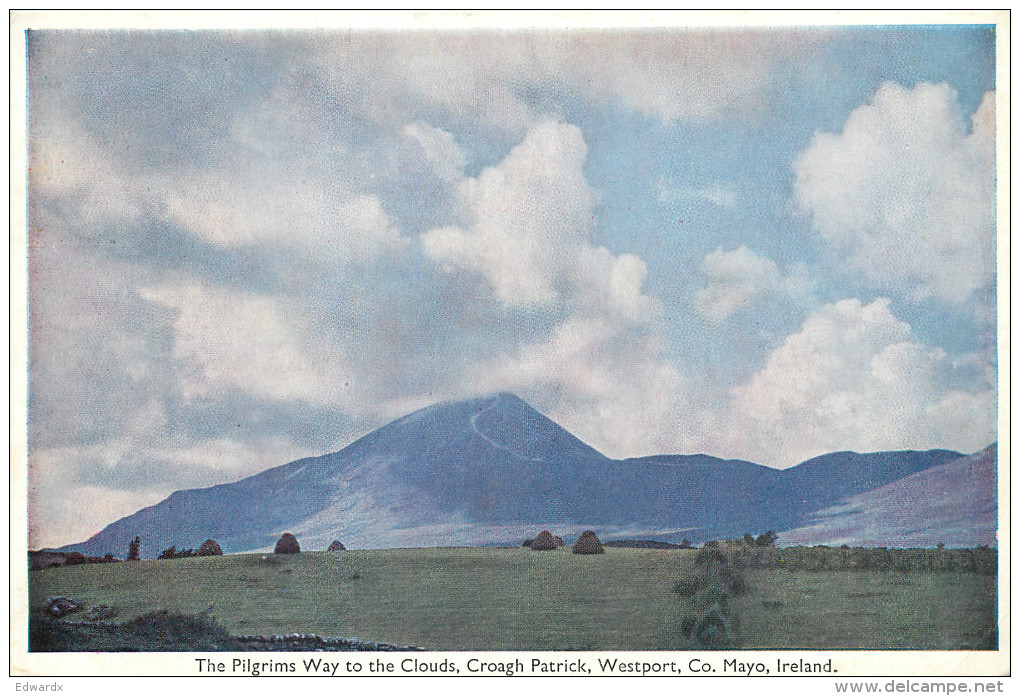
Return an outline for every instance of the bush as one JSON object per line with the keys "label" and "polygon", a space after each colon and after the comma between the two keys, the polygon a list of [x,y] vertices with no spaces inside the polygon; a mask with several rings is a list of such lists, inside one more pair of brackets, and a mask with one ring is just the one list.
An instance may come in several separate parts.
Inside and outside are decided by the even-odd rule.
{"label": "bush", "polygon": [[177,551],[174,545],[166,549],[163,550],[158,557],[158,559],[178,559],[182,558],[193,557],[197,555],[192,548],[184,550]]}
{"label": "bush", "polygon": [[683,597],[693,597],[699,588],[700,584],[698,581],[688,578],[684,578],[677,582],[677,583],[674,587],[673,591]]}

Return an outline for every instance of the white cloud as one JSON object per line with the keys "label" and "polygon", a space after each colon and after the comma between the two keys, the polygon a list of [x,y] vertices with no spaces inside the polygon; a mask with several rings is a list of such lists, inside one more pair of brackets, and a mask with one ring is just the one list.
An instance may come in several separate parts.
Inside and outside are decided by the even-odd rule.
{"label": "white cloud", "polygon": [[977,290],[991,285],[995,259],[995,226],[994,93],[987,94],[973,118],[969,133],[954,91],[948,85],[923,83],[910,90],[885,82],[867,104],[852,111],[840,134],[818,133],[795,161],[795,201],[810,215],[819,234],[880,286],[905,292],[916,298],[935,296],[951,302],[964,302]]}
{"label": "white cloud", "polygon": [[357,261],[400,250],[406,241],[374,195],[347,192],[323,179],[321,174],[283,171],[274,173],[260,172],[239,178],[218,172],[204,176],[184,175],[178,180],[162,182],[159,192],[165,214],[196,235],[214,244],[227,247],[251,246],[290,247],[318,259]]}
{"label": "white cloud", "polygon": [[501,128],[519,130],[555,114],[556,107],[533,95],[565,91],[579,93],[598,101],[616,101],[631,109],[666,120],[709,118],[727,112],[753,113],[762,103],[776,63],[800,53],[818,39],[819,33],[784,30],[729,32],[706,30],[548,32],[357,34],[332,41],[314,40],[319,62],[330,83],[347,90],[356,87],[360,111],[380,123],[405,120],[421,108],[438,108],[455,118],[478,119]]}
{"label": "white cloud", "polygon": [[336,336],[312,325],[305,317],[300,306],[279,299],[242,292],[209,287],[193,282],[144,290],[141,295],[149,301],[175,311],[174,330],[174,354],[197,368],[182,375],[179,387],[184,398],[198,397],[227,385],[269,400],[295,401],[334,406],[353,397],[350,390],[344,388],[344,383],[358,383]]}
{"label": "white cloud", "polygon": [[[167,167],[161,170],[139,169],[129,153],[118,151],[117,144],[103,143],[91,136],[71,117],[56,110],[42,114],[32,133],[29,178],[34,198],[41,196],[60,198],[63,205],[73,205],[75,223],[79,228],[138,223],[144,213],[162,215],[202,240],[224,247],[258,246],[272,252],[285,247],[320,261],[350,262],[401,252],[408,242],[377,196],[361,190],[351,178],[330,174],[312,147],[282,159],[274,152],[264,152],[260,141],[242,128],[234,128],[231,156],[190,166]],[[288,127],[287,119],[300,119],[302,114],[277,113],[278,127]],[[251,116],[243,113],[236,118],[242,123]]]}
{"label": "white cloud", "polygon": [[74,217],[79,224],[99,225],[105,223],[111,218],[122,221],[136,221],[140,216],[147,198],[145,178],[141,176],[127,163],[122,162],[97,140],[58,108],[39,115],[33,124],[29,145],[29,169],[28,174],[33,203],[41,196],[60,197],[64,203],[73,205]]}
{"label": "white cloud", "polygon": [[775,262],[768,258],[757,255],[742,244],[732,252],[723,252],[720,247],[706,256],[701,265],[701,272],[708,280],[708,286],[696,293],[694,303],[696,312],[713,321],[720,321],[739,311],[749,309],[760,299],[771,296],[783,297],[795,302],[804,302],[810,299],[812,284],[803,268],[785,276]]}
{"label": "white cloud", "polygon": [[613,256],[608,250],[589,244],[596,195],[582,175],[587,149],[579,129],[569,124],[545,122],[530,129],[524,139],[500,163],[481,172],[478,177],[463,179],[458,186],[463,225],[434,229],[420,236],[425,253],[449,272],[461,270],[482,274],[500,301],[509,306],[561,305],[590,312],[612,311],[629,320],[644,321],[657,311],[657,304],[640,290],[647,270],[642,259],[628,254]]}
{"label": "white cloud", "polygon": [[419,121],[405,126],[402,132],[404,136],[416,142],[421,148],[427,160],[432,166],[438,176],[447,181],[454,182],[463,177],[463,171],[467,161],[466,154],[456,142],[452,134],[439,128],[434,127],[424,122]]}
{"label": "white cloud", "polygon": [[745,423],[746,456],[761,456],[766,463],[788,466],[818,454],[844,449],[863,451],[943,447],[975,452],[995,439],[996,391],[976,384],[973,391],[950,390],[943,386],[942,373],[953,369],[944,351],[922,345],[912,338],[910,325],[893,317],[886,299],[880,298],[866,306],[854,298],[819,307],[805,322],[800,332],[792,335],[768,357],[765,366],[748,381],[734,389],[736,423]]}
{"label": "white cloud", "polygon": [[535,394],[549,416],[586,442],[609,456],[625,456],[689,450],[699,440],[687,381],[675,367],[662,357],[662,346],[648,327],[626,326],[605,317],[572,317],[557,325],[546,338],[520,347],[496,359],[475,365],[467,376],[466,384],[480,392],[510,389],[528,398]]}

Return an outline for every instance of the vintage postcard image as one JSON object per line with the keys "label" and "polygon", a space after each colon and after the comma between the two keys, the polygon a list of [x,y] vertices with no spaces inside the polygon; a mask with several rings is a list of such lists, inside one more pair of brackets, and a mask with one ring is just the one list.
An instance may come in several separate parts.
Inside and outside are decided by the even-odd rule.
{"label": "vintage postcard image", "polygon": [[[13,131],[25,148],[13,171],[26,185],[10,243],[22,281],[13,298],[16,390],[12,501],[12,654],[19,674],[139,673],[137,652],[160,652],[165,674],[366,673],[364,651],[409,651],[388,659],[388,674],[1003,674],[1008,672],[1008,395],[1007,265],[1008,183],[1008,12],[796,17],[786,14],[340,15],[213,13],[153,16],[15,14],[11,48],[25,88]],[[353,661],[309,663],[307,656],[204,655],[264,651],[350,651]]]}

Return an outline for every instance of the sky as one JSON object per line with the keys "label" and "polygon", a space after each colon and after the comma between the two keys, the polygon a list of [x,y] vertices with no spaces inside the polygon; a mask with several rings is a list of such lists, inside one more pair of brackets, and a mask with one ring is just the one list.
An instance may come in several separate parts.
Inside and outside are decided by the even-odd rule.
{"label": "sky", "polygon": [[178,489],[226,483],[304,456],[328,453],[421,406],[498,391],[511,391],[610,457],[703,453],[784,468],[825,452],[946,448],[973,453],[996,440],[995,34],[990,26],[857,27],[496,31],[34,31],[28,36],[29,544],[34,548],[75,542]]}

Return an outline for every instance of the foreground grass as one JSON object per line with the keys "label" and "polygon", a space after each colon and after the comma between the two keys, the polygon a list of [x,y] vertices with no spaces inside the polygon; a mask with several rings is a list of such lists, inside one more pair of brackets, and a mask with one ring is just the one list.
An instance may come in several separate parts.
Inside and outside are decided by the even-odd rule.
{"label": "foreground grass", "polygon": [[870,571],[820,571],[746,570],[746,576],[751,592],[734,600],[732,609],[740,621],[738,634],[741,647],[749,649],[851,649],[855,648],[947,650],[996,648],[996,577],[971,573],[909,573]]}
{"label": "foreground grass", "polygon": [[565,551],[533,552],[526,549],[479,549],[395,549],[281,556],[253,554],[56,568],[31,573],[30,606],[38,609],[49,595],[65,594],[87,604],[106,604],[116,608],[118,623],[160,609],[186,614],[208,614],[231,633],[265,635],[297,632],[371,640],[436,649],[650,649],[675,648],[671,627],[675,617],[675,596],[670,592],[677,568],[676,552],[612,549],[602,556],[578,556]]}
{"label": "foreground grass", "polygon": [[[691,648],[680,632],[681,603],[671,590],[695,551],[610,549],[600,556],[577,556],[565,551],[536,552],[525,549],[395,549],[281,556],[254,554],[53,568],[30,573],[30,608],[37,613],[48,596],[65,594],[88,605],[106,604],[116,608],[118,623],[160,610],[211,617],[230,634],[258,635],[308,633],[449,650],[671,650]],[[751,591],[732,600],[731,612],[739,618],[739,648],[906,648],[921,649],[985,647],[995,625],[994,578],[969,573],[947,574],[882,573],[878,571],[822,572],[758,569],[746,571]]]}

